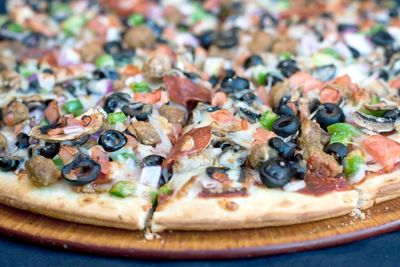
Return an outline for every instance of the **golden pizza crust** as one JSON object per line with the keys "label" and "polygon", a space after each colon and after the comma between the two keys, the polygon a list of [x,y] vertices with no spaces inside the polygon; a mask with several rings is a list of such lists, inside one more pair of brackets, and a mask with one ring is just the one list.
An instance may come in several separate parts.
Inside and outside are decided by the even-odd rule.
{"label": "golden pizza crust", "polygon": [[14,207],[45,215],[51,217],[68,221],[93,225],[135,230],[145,228],[147,218],[152,206],[150,200],[136,197],[121,198],[113,197],[107,193],[95,194],[77,193],[72,190],[71,186],[65,184],[61,181],[49,186],[40,188],[33,185],[26,175],[17,176],[13,174],[0,173],[0,203]]}
{"label": "golden pizza crust", "polygon": [[166,203],[160,209],[156,209],[152,219],[152,231],[159,232],[166,229],[189,230],[237,229],[297,224],[339,216],[347,214],[357,207],[358,193],[354,190],[338,192],[334,192],[320,196],[315,196],[283,191],[279,189],[271,189],[258,187],[252,189],[249,196],[240,197],[218,198],[199,198],[193,197],[179,198],[174,196]]}
{"label": "golden pizza crust", "polygon": [[358,204],[361,209],[366,209],[374,205],[374,204],[383,202],[392,199],[396,198],[400,196],[400,171],[396,171],[391,173],[380,175],[372,176],[368,177],[360,183],[354,186],[360,195]]}

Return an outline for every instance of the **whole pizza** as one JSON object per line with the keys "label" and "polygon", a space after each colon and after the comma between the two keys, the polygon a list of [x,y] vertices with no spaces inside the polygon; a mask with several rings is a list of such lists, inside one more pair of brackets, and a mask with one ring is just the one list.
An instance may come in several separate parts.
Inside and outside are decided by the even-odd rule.
{"label": "whole pizza", "polygon": [[149,229],[156,233],[167,229],[186,230],[207,230],[249,228],[295,224],[339,216],[366,209],[377,203],[400,196],[400,20],[396,1],[285,1],[261,0],[233,1],[217,0],[195,1],[174,0],[148,1],[137,0],[89,1],[28,1],[14,0],[7,3],[8,14],[0,16],[0,203],[68,221],[126,229]]}

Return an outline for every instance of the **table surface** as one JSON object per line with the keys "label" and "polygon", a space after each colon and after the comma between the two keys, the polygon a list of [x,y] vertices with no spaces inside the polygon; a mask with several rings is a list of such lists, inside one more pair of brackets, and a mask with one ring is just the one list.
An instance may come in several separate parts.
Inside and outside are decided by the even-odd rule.
{"label": "table surface", "polygon": [[91,255],[63,250],[55,249],[14,239],[7,237],[0,237],[0,266],[4,267],[11,266],[56,266],[60,267],[67,266],[111,266],[115,267],[132,265],[133,266],[155,266],[159,265],[168,266],[183,266],[187,267],[202,266],[228,266],[230,267],[246,265],[246,267],[257,266],[294,266],[298,267],[305,266],[352,266],[350,267],[361,266],[365,267],[374,266],[398,266],[400,259],[400,231],[399,231],[345,245],[331,248],[312,251],[277,256],[247,259],[241,259],[225,261],[167,261],[163,262],[138,260],[123,258],[115,258]]}

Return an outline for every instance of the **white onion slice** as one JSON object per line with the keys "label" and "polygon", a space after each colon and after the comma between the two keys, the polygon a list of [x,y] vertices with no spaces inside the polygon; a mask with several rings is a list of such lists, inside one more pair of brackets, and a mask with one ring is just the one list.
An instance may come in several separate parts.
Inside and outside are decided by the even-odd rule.
{"label": "white onion slice", "polygon": [[305,187],[306,185],[304,180],[298,180],[290,182],[283,187],[284,190],[290,192],[295,192]]}
{"label": "white onion slice", "polygon": [[149,167],[144,167],[142,170],[140,178],[140,183],[147,185],[151,187],[156,188],[158,187],[159,180],[161,176],[161,166],[147,166]]}

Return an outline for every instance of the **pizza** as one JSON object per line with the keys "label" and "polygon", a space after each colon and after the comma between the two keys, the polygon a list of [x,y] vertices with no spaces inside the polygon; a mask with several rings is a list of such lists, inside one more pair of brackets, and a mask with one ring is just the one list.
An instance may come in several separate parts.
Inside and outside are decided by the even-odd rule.
{"label": "pizza", "polygon": [[400,22],[397,4],[392,1],[226,1],[222,0],[194,1],[19,1],[8,1],[8,13],[0,17],[0,118],[0,203],[21,209],[72,222],[135,230],[209,230],[250,228],[296,224],[345,215],[400,196],[400,60]]}

